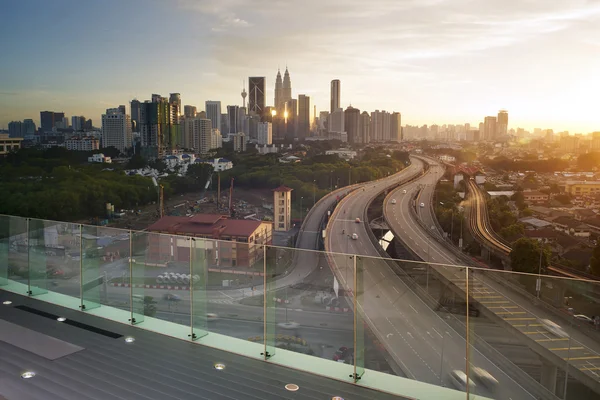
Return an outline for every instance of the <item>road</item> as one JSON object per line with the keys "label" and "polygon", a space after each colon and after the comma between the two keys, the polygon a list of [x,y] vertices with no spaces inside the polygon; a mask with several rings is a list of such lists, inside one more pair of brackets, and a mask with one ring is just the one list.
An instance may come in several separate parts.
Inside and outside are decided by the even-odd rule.
{"label": "road", "polygon": [[[490,277],[493,272],[476,270],[469,280],[469,292],[480,304],[532,340],[562,358],[569,359],[570,365],[581,370],[597,380],[599,368],[594,363],[600,360],[598,353],[594,350],[598,345],[572,327],[563,327],[570,334],[570,338],[562,338],[554,336],[544,329],[539,322],[540,318],[552,319],[553,315],[541,308],[534,307],[531,300],[509,290]],[[398,190],[390,194],[384,207],[384,212],[387,221],[394,233],[419,257],[432,263],[447,264],[457,264],[457,257],[432,237],[440,237],[435,228],[434,216],[430,206],[437,181],[443,174],[441,165],[431,166],[429,174],[405,187],[406,194]],[[464,291],[466,287],[466,276],[463,269],[441,265],[434,265],[435,270]],[[422,189],[417,200],[417,213],[427,231],[413,219],[410,210],[413,205],[413,197],[419,189]],[[499,374],[498,380],[505,381],[507,376],[496,367],[494,375]],[[470,318],[475,325],[470,330],[477,331],[476,319]],[[478,366],[476,359],[472,358],[473,363]],[[396,204],[392,204],[392,199],[396,199]],[[422,202],[426,207],[419,207]],[[504,382],[501,387],[506,388]]]}

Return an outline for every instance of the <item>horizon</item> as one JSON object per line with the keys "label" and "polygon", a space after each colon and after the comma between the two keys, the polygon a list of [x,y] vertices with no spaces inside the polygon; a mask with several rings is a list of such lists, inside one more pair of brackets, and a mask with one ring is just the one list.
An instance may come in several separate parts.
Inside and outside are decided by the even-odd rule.
{"label": "horizon", "polygon": [[329,86],[331,79],[341,79],[341,107],[353,106],[363,111],[385,110],[402,113],[402,125],[469,124],[475,129],[485,116],[495,116],[501,108],[509,112],[509,128],[538,128],[587,134],[599,130],[594,94],[600,90],[600,82],[596,77],[600,62],[596,56],[600,44],[600,1],[533,1],[525,4],[496,1],[469,2],[437,0],[377,1],[366,11],[358,0],[323,5],[312,0],[302,5],[252,1],[247,6],[236,0],[228,0],[208,5],[192,0],[165,2],[132,0],[123,4],[115,0],[82,3],[71,0],[44,1],[34,0],[6,6],[5,22],[0,29],[3,36],[19,38],[5,45],[0,88],[0,128],[6,129],[10,121],[31,118],[39,125],[40,111],[63,111],[68,117],[83,115],[98,124],[105,109],[129,103],[134,97],[143,102],[153,94],[181,93],[182,103],[203,110],[205,100],[220,100],[222,105],[242,105],[240,93],[249,76],[266,76],[266,104],[272,106],[277,69],[289,68],[294,99],[301,93],[311,97],[310,111],[329,111]]}

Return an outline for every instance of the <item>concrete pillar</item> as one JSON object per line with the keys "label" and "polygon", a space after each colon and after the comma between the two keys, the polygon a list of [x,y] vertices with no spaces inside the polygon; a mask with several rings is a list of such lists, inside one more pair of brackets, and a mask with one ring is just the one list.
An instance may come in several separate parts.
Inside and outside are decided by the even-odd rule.
{"label": "concrete pillar", "polygon": [[542,360],[541,371],[541,376],[540,383],[547,389],[553,393],[555,393],[556,389],[557,377],[557,369],[558,369],[556,365],[552,364],[545,360]]}

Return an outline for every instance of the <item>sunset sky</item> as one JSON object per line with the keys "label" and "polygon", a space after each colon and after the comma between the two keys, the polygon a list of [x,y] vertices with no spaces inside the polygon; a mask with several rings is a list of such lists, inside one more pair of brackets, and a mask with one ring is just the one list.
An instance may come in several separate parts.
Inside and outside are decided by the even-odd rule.
{"label": "sunset sky", "polygon": [[32,117],[38,125],[40,110],[63,111],[69,116],[84,115],[100,126],[100,116],[106,108],[128,103],[132,98],[149,99],[152,93],[181,92],[183,104],[195,105],[203,111],[205,100],[222,100],[222,105],[241,104],[240,91],[248,76],[267,76],[267,105],[273,104],[274,79],[279,65],[283,72],[287,63],[292,79],[293,96],[308,94],[318,110],[329,110],[329,81],[340,78],[342,103],[369,111],[377,109],[402,112],[402,124],[478,123],[502,108],[509,110],[509,128],[550,128],[585,133],[600,130],[600,0],[301,0],[208,0],[22,0],[3,2],[1,7],[0,128],[6,128],[9,121]]}

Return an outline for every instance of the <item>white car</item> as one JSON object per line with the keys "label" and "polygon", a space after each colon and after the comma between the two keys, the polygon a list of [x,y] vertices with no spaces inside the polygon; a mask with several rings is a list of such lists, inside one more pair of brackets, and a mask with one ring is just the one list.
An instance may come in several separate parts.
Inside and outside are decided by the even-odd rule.
{"label": "white car", "polygon": [[207,321],[215,321],[219,319],[219,318],[218,314],[214,313],[207,313],[206,315]]}
{"label": "white car", "polygon": [[358,237],[357,233],[353,233],[351,237],[353,240],[357,240],[358,238]]}
{"label": "white car", "polygon": [[287,321],[289,322],[282,322],[277,324],[280,328],[288,330],[295,329],[297,329],[300,325],[299,323],[291,321]]}
{"label": "white car", "polygon": [[479,367],[472,368],[472,376],[480,382],[486,387],[491,390],[493,390],[498,386],[498,382],[488,371],[484,369]]}
{"label": "white car", "polygon": [[576,319],[587,323],[592,324],[594,323],[593,319],[585,315],[581,314],[577,314],[573,316]]}
{"label": "white car", "polygon": [[391,204],[396,204],[396,199],[392,199],[391,202]]}
{"label": "white car", "polygon": [[569,334],[562,329],[559,325],[547,319],[541,319],[540,322],[544,328],[554,335],[559,337],[562,338],[569,338]]}
{"label": "white car", "polygon": [[[463,371],[459,370],[453,370],[449,375],[451,381],[454,386],[458,389],[462,391],[466,391],[467,383],[467,376]],[[473,379],[469,379],[469,391],[473,390],[476,386]]]}
{"label": "white car", "polygon": [[422,203],[420,203],[420,207],[423,208],[425,207],[425,205],[422,201]]}
{"label": "white car", "polygon": [[403,194],[406,194],[407,192],[407,191],[405,188],[403,191]]}

